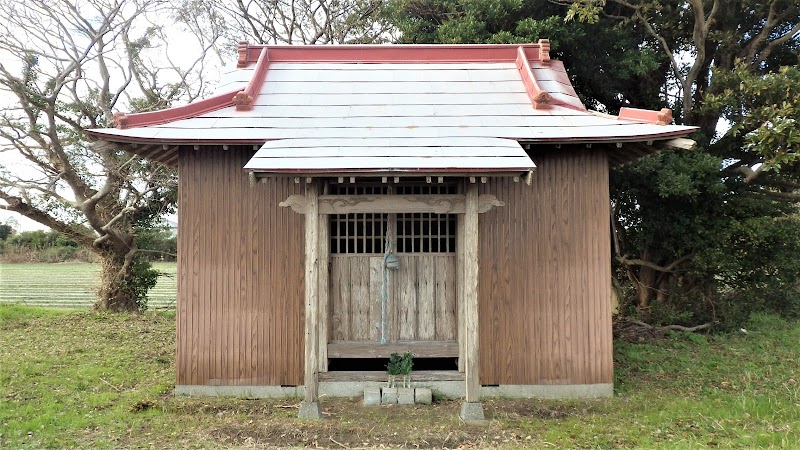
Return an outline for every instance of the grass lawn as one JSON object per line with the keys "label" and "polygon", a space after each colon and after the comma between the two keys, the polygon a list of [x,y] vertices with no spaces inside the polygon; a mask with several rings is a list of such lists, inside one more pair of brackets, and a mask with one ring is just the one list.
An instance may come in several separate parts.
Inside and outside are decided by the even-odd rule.
{"label": "grass lawn", "polygon": [[362,407],[357,399],[321,399],[326,420],[311,422],[295,419],[298,399],[260,400],[173,397],[174,317],[168,314],[151,314],[135,317],[83,311],[54,310],[0,304],[0,448],[192,448],[351,447],[466,448],[470,447],[545,448],[800,448],[800,324],[762,315],[751,320],[747,333],[712,337],[677,333],[664,340],[647,343],[616,342],[616,397],[609,399],[580,401],[484,400],[488,419],[484,425],[466,425],[458,421],[459,401],[439,400],[432,406]]}

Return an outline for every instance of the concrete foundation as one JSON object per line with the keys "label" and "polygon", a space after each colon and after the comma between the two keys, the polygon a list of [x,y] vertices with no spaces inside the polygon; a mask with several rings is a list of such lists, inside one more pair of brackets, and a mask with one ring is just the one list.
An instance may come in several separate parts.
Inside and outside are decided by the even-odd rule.
{"label": "concrete foundation", "polygon": [[[481,397],[534,398],[552,399],[593,398],[611,397],[613,393],[613,384],[570,385],[514,385],[482,386]],[[302,397],[304,393],[304,386],[223,386],[187,385],[177,385],[175,389],[176,395],[199,396],[230,396],[248,398],[273,398]],[[361,397],[367,388],[382,388],[386,382],[320,382],[319,391],[321,396],[336,397]],[[422,387],[430,389],[438,395],[453,398],[463,398],[465,386],[463,381],[437,381],[433,382],[415,382],[415,387]]]}

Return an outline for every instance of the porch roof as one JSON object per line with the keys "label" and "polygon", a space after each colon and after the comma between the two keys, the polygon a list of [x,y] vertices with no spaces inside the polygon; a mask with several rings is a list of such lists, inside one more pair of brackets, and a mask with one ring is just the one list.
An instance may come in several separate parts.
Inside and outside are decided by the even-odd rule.
{"label": "porch roof", "polygon": [[437,172],[442,173],[502,173],[517,174],[531,171],[536,167],[517,141],[507,139],[480,137],[456,137],[452,138],[309,138],[285,139],[266,142],[247,163],[244,168],[248,172],[283,174],[358,173],[405,174]]}

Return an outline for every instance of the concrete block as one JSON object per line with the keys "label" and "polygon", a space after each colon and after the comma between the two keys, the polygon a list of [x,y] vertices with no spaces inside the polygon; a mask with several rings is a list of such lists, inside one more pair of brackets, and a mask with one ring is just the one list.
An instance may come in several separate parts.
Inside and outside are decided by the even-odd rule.
{"label": "concrete block", "polygon": [[432,393],[431,389],[425,388],[416,388],[414,391],[414,399],[415,403],[419,404],[423,404],[430,405],[432,402]]}
{"label": "concrete block", "polygon": [[397,388],[397,399],[398,399],[397,403],[403,405],[407,405],[414,404],[415,400],[415,394],[413,388]]}
{"label": "concrete block", "polygon": [[381,405],[381,389],[377,387],[369,387],[364,389],[364,406],[377,405]]}
{"label": "concrete block", "polygon": [[298,411],[298,417],[302,419],[310,419],[317,420],[322,418],[321,410],[319,402],[306,402],[304,401],[300,403],[299,413]]}
{"label": "concrete block", "polygon": [[398,400],[398,388],[381,388],[381,403],[385,405],[393,404],[397,404]]}
{"label": "concrete block", "polygon": [[481,402],[463,402],[460,415],[461,419],[468,423],[483,422],[485,419],[483,408]]}

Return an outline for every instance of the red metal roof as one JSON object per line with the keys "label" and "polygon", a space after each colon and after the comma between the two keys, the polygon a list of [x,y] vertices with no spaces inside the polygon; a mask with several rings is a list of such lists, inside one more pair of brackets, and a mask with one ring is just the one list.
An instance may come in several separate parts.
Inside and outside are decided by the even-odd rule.
{"label": "red metal roof", "polygon": [[538,44],[516,45],[353,45],[331,46],[240,46],[237,68],[226,74],[215,97],[164,111],[116,116],[118,128],[89,130],[93,135],[106,141],[196,144],[262,143],[287,139],[280,148],[307,138],[338,140],[358,138],[387,141],[373,149],[379,153],[381,148],[405,148],[390,141],[417,139],[509,139],[528,143],[621,142],[641,142],[685,136],[695,128],[671,125],[669,110],[655,111],[624,109],[617,118],[587,112],[571,85],[563,64],[549,58],[549,42],[543,39]]}

